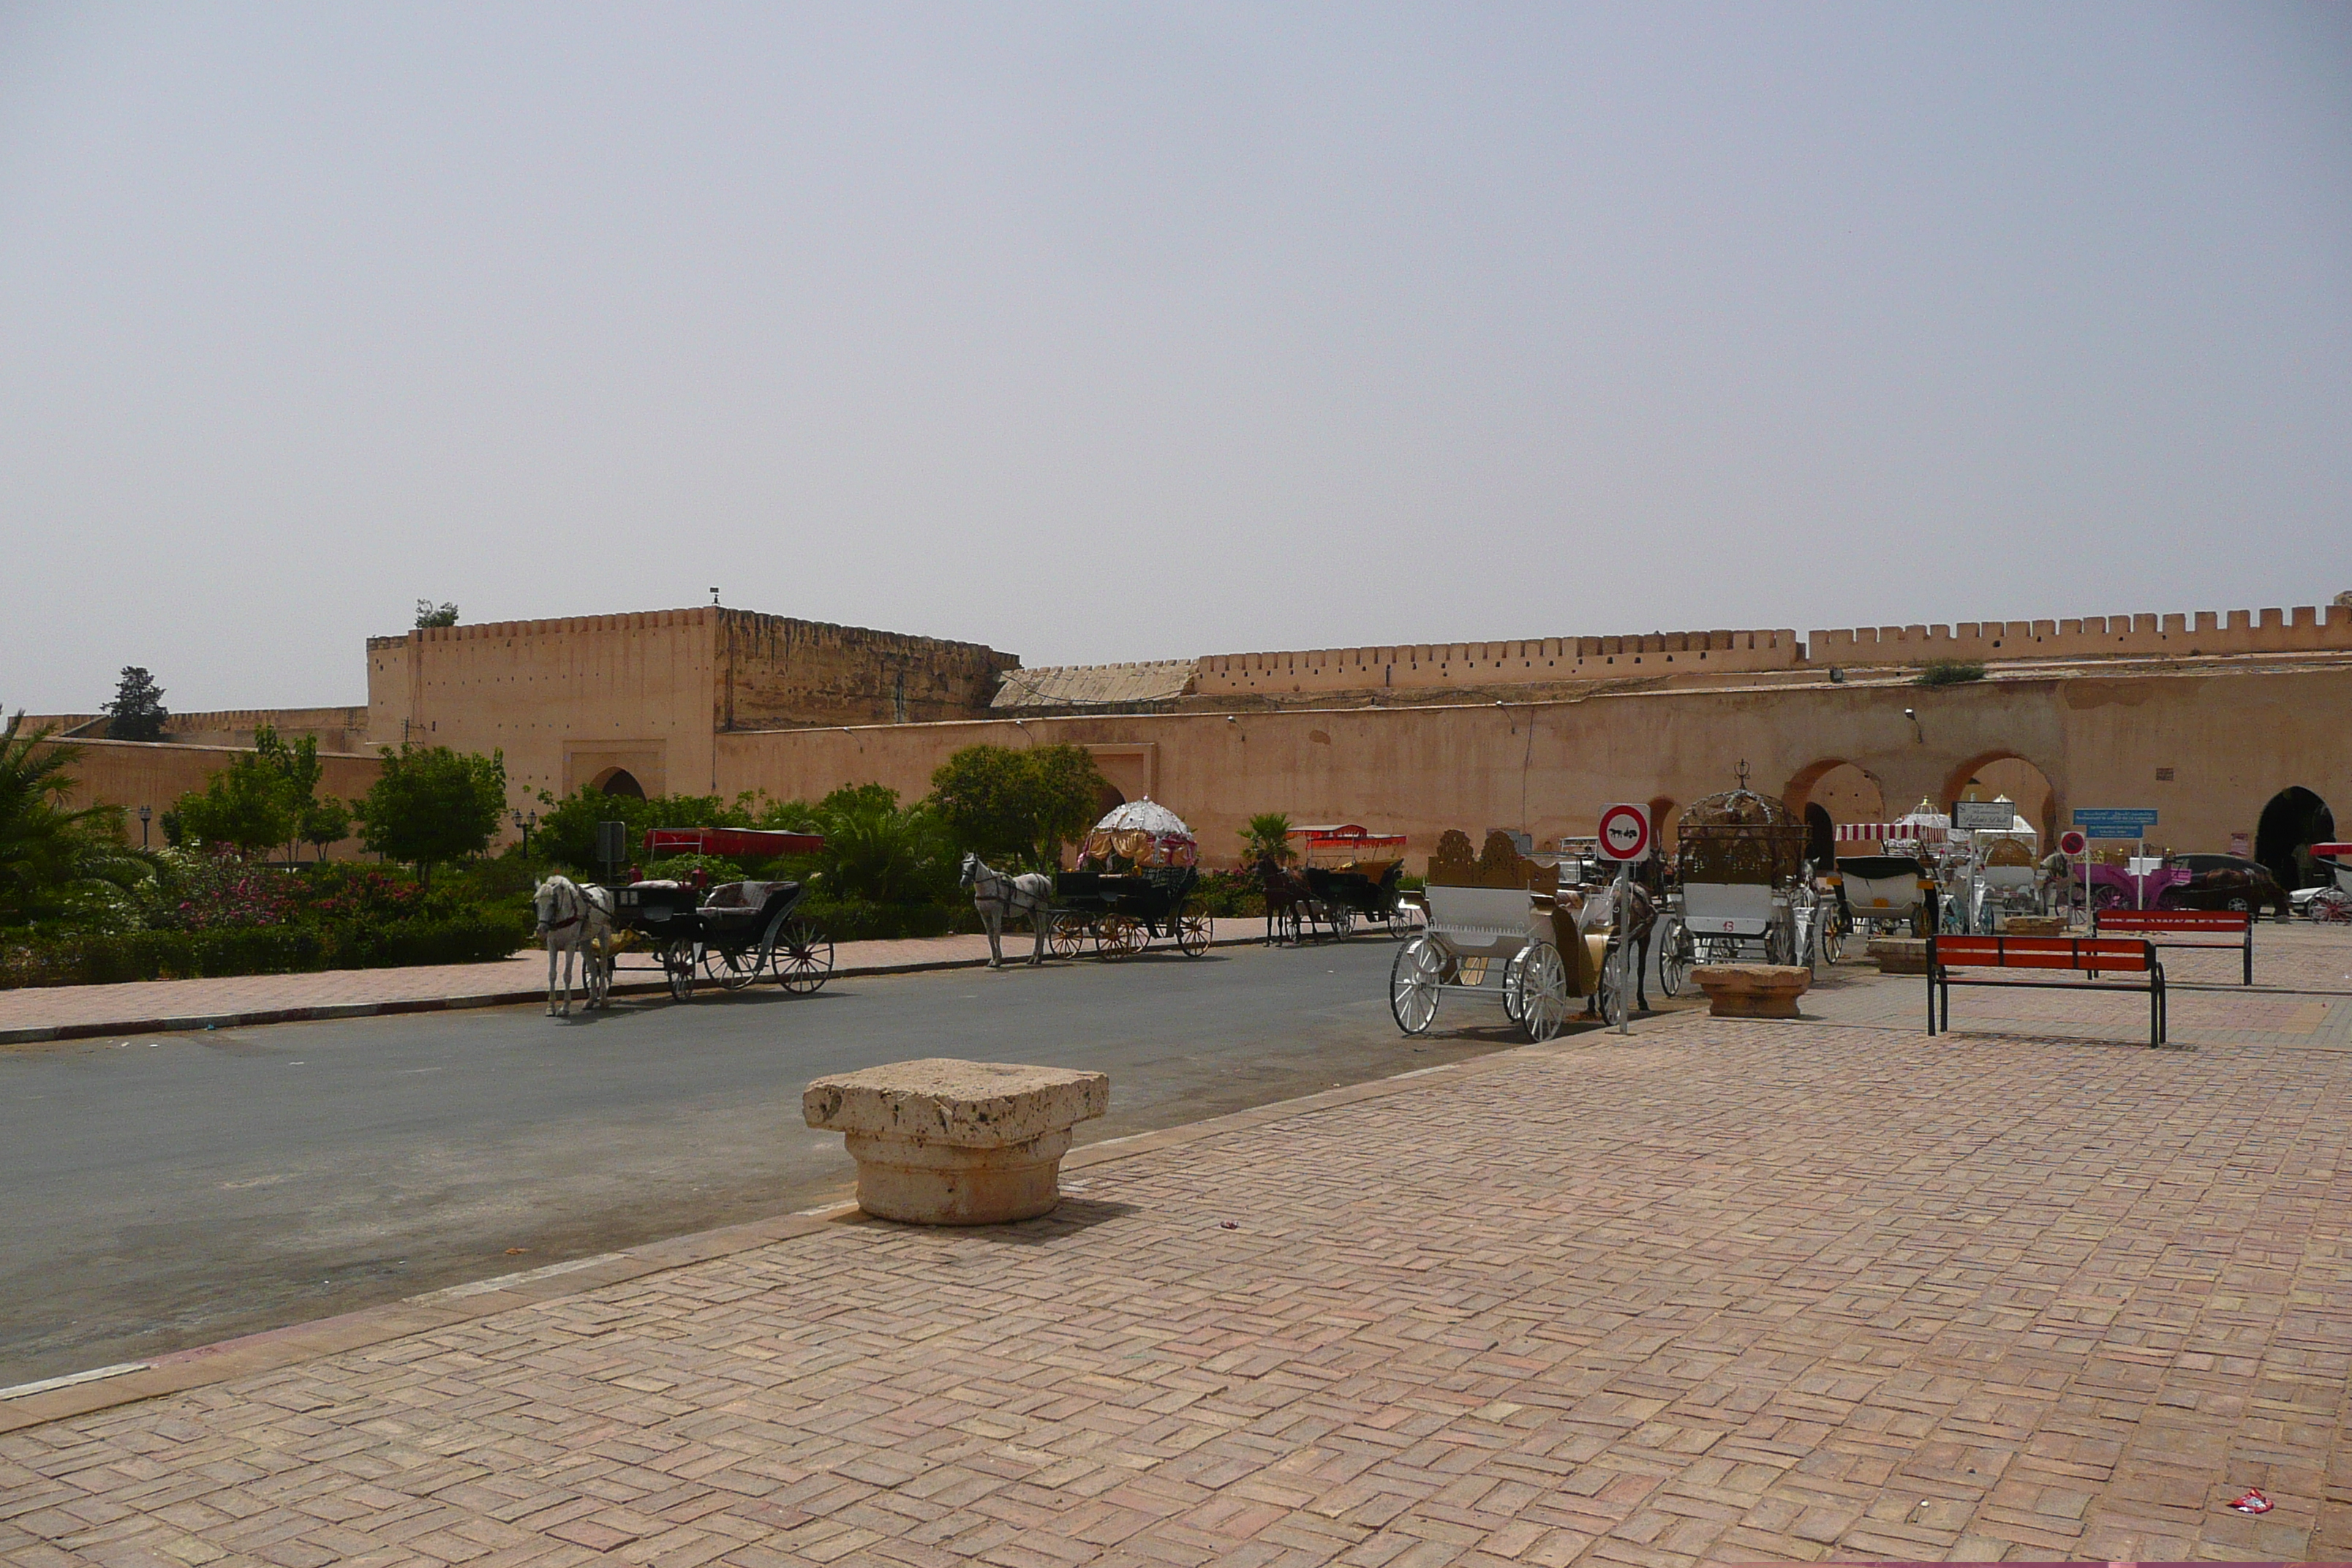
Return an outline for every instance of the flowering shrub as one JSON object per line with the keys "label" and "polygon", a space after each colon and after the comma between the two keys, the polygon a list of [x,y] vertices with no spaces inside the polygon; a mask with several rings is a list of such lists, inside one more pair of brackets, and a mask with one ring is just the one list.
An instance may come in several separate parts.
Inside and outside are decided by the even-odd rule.
{"label": "flowering shrub", "polygon": [[158,875],[143,892],[147,923],[153,929],[170,931],[205,931],[273,926],[286,923],[296,909],[299,889],[293,878],[282,870],[250,865],[233,853],[217,855],[196,850],[167,849],[160,854]]}
{"label": "flowering shrub", "polygon": [[425,893],[407,874],[373,867],[337,867],[334,873],[306,876],[300,911],[305,918],[321,921],[361,920],[389,921],[412,918],[423,910]]}

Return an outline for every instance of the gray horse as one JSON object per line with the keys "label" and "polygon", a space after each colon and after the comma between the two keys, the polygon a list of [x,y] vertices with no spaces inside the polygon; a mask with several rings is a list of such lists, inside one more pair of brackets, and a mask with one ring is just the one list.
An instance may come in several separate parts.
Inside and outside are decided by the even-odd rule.
{"label": "gray horse", "polygon": [[960,884],[973,887],[975,908],[982,919],[991,946],[990,968],[1002,968],[1001,928],[1006,920],[1029,919],[1035,937],[1031,966],[1041,964],[1052,922],[1053,880],[1040,874],[1006,875],[989,867],[971,852],[961,858]]}

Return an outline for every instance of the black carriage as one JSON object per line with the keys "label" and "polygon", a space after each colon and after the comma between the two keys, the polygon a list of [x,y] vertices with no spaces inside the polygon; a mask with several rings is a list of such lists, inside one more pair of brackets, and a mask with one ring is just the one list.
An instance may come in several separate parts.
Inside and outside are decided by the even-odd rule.
{"label": "black carriage", "polygon": [[1210,947],[1213,927],[1205,900],[1196,894],[1196,867],[1143,867],[1124,871],[1080,869],[1056,873],[1051,945],[1057,957],[1076,957],[1090,943],[1099,957],[1122,958],[1142,952],[1154,940],[1172,940],[1187,957],[1200,957]]}
{"label": "black carriage", "polygon": [[1142,952],[1153,940],[1172,940],[1187,957],[1199,957],[1210,947],[1213,927],[1205,900],[1198,895],[1197,843],[1180,817],[1146,798],[1117,807],[1099,821],[1080,844],[1078,868],[1056,873],[1051,945],[1057,957],[1075,958],[1090,943],[1098,956],[1120,959]]}
{"label": "black carriage", "polygon": [[[834,946],[828,936],[795,913],[806,894],[800,880],[736,881],[700,889],[685,881],[641,881],[614,889],[614,955],[607,961],[617,970],[619,953],[639,951],[651,955],[677,1001],[689,1000],[698,978],[730,991],[743,990],[765,975],[795,994],[814,994],[830,978],[834,964]],[[824,843],[817,836],[739,829],[671,829],[648,832],[646,854],[705,853],[755,858],[813,852]]]}
{"label": "black carriage", "polygon": [[1300,844],[1300,875],[1310,897],[1286,919],[1286,935],[1296,941],[1308,921],[1325,924],[1334,938],[1346,938],[1358,921],[1381,923],[1391,937],[1401,937],[1411,929],[1411,906],[1402,900],[1406,836],[1374,834],[1356,824],[1294,827],[1286,837]]}

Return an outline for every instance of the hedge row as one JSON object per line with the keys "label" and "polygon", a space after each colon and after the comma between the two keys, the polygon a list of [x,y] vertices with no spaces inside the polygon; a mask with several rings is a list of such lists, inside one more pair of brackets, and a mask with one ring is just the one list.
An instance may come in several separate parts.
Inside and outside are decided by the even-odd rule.
{"label": "hedge row", "polygon": [[436,921],[286,925],[195,931],[151,931],[79,937],[7,947],[0,952],[0,989],[154,980],[487,962],[508,957],[531,942],[529,926],[511,918],[475,915]]}

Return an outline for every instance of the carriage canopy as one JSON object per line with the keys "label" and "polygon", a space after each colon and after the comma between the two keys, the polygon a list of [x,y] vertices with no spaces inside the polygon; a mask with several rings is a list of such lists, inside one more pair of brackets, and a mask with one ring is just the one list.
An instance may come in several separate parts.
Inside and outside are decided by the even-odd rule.
{"label": "carriage canopy", "polygon": [[1409,838],[1404,835],[1378,835],[1357,824],[1299,826],[1289,829],[1285,837],[1301,847],[1304,863],[1309,866],[1357,871],[1377,879],[1402,860]]}
{"label": "carriage canopy", "polygon": [[1777,886],[1801,877],[1810,837],[1805,823],[1780,800],[1743,787],[1694,801],[1683,813],[1677,827],[1678,869],[1683,883]]}
{"label": "carriage canopy", "polygon": [[825,839],[819,834],[726,827],[649,828],[645,837],[645,853],[648,860],[675,855],[699,854],[751,859],[814,853],[822,848]]}
{"label": "carriage canopy", "polygon": [[1101,818],[1080,844],[1081,867],[1102,867],[1116,858],[1136,868],[1195,866],[1198,859],[1198,844],[1190,828],[1174,813],[1146,797],[1119,805]]}

